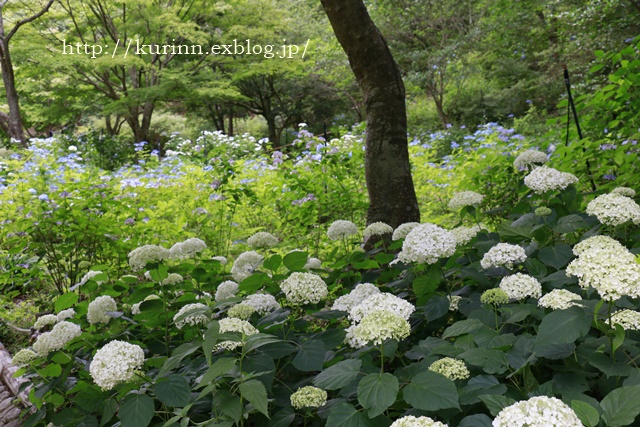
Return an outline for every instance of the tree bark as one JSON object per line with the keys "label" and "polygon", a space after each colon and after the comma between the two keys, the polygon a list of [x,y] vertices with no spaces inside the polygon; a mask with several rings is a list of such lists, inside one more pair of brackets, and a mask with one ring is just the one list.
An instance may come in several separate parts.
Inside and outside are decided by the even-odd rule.
{"label": "tree bark", "polygon": [[347,55],[358,84],[363,93],[366,123],[365,175],[370,204],[367,216],[367,224],[382,221],[394,227],[406,222],[420,222],[420,214],[412,179],[408,151],[405,90],[399,70],[384,39],[370,17],[362,0],[320,0],[323,6],[337,38]]}
{"label": "tree bark", "polygon": [[9,108],[8,120],[6,125],[10,138],[20,141],[20,144],[25,145],[26,143],[24,136],[22,120],[20,111],[18,94],[16,88],[12,62],[7,42],[4,37],[0,37],[0,65],[3,83],[5,88],[6,98],[7,104]]}

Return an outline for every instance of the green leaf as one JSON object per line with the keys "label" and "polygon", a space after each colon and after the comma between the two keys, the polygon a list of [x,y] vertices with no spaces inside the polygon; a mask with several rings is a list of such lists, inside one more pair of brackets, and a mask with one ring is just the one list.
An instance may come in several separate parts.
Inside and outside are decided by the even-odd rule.
{"label": "green leaf", "polygon": [[602,418],[608,427],[615,427],[631,425],[640,413],[640,405],[637,404],[640,400],[640,386],[630,386],[626,387],[621,387],[616,389],[611,392],[601,401],[600,405],[603,410]]}
{"label": "green leaf", "polygon": [[325,347],[323,342],[319,340],[311,340],[303,343],[300,348],[292,363],[299,370],[307,372],[312,371],[321,371],[323,366],[325,354]]}
{"label": "green leaf", "polygon": [[211,364],[212,353],[213,349],[218,342],[219,330],[219,323],[216,321],[214,321],[204,334],[204,341],[202,344],[202,349],[208,364]]}
{"label": "green leaf", "polygon": [[44,377],[50,377],[48,378],[54,377],[58,377],[62,373],[62,369],[61,366],[55,363],[52,363],[48,365],[44,369],[39,371],[39,374]]}
{"label": "green leaf", "polygon": [[544,317],[539,327],[534,347],[534,352],[536,347],[547,345],[574,343],[578,338],[586,335],[589,331],[591,326],[591,319],[580,307],[570,307],[569,309],[561,310],[555,310]]}
{"label": "green leaf", "polygon": [[190,343],[185,343],[176,348],[173,352],[171,357],[168,358],[164,363],[159,372],[159,376],[163,376],[167,373],[172,370],[176,367],[180,365],[181,361],[187,356],[193,353],[198,350],[201,346],[200,344]]}
{"label": "green leaf", "polygon": [[597,427],[599,422],[600,416],[598,412],[594,407],[587,403],[583,401],[577,400],[571,400],[571,407],[585,427]]}
{"label": "green leaf", "polygon": [[271,278],[266,274],[262,272],[255,272],[250,276],[245,279],[239,283],[239,290],[247,293],[248,294],[255,293],[259,289],[268,284],[272,283]]}
{"label": "green leaf", "polygon": [[482,395],[478,397],[485,403],[492,416],[496,417],[500,412],[500,411],[505,408],[517,402],[513,399],[502,395]]}
{"label": "green leaf", "polygon": [[455,384],[447,378],[441,375],[431,371],[426,371],[418,374],[413,377],[408,385],[404,387],[403,392],[404,401],[416,408],[427,411],[435,411],[452,408],[460,409],[458,401],[458,393]]}
{"label": "green leaf", "polygon": [[568,264],[570,260],[574,257],[572,250],[570,246],[566,244],[557,244],[551,247],[546,247],[542,248],[539,252],[539,259],[545,264],[559,270]]}
{"label": "green leaf", "polygon": [[280,410],[273,415],[267,427],[288,427],[292,424],[295,417],[295,412],[291,407],[287,407]]}
{"label": "green leaf", "polygon": [[574,214],[570,214],[562,217],[558,219],[557,224],[553,228],[554,231],[558,233],[570,233],[587,227],[588,226],[584,219],[578,215]]}
{"label": "green leaf", "polygon": [[101,421],[100,425],[104,425],[108,423],[118,411],[118,405],[116,400],[110,397],[107,401],[102,401]]}
{"label": "green leaf", "polygon": [[101,406],[103,402],[104,396],[102,391],[98,387],[90,386],[78,392],[73,399],[74,404],[86,411],[90,413],[96,412]]}
{"label": "green leaf", "polygon": [[487,415],[483,414],[475,414],[465,417],[458,425],[458,427],[492,427],[492,420]]}
{"label": "green leaf", "polygon": [[275,254],[265,260],[263,264],[263,267],[269,270],[274,271],[275,271],[281,266],[282,262],[282,258],[279,254]]}
{"label": "green leaf", "polygon": [[302,270],[306,264],[308,259],[308,254],[305,252],[300,252],[297,251],[286,254],[283,260],[285,267],[291,271],[295,271]]}
{"label": "green leaf", "polygon": [[56,313],[61,311],[74,306],[78,301],[79,295],[73,292],[69,292],[61,295],[57,298],[54,304],[55,309]]}
{"label": "green leaf", "polygon": [[263,414],[268,418],[269,417],[268,408],[267,393],[264,384],[257,380],[251,380],[241,383],[238,388],[242,397],[254,406],[254,408]]}
{"label": "green leaf", "polygon": [[436,268],[430,268],[425,275],[422,275],[415,278],[412,283],[412,288],[418,300],[417,305],[423,305],[426,301],[427,297],[431,296],[438,288],[438,286],[442,280],[442,274],[438,267]]}
{"label": "green leaf", "polygon": [[201,381],[198,385],[198,388],[208,385],[216,380],[220,376],[225,374],[231,370],[235,365],[237,359],[233,358],[222,358],[215,361],[209,368],[202,377]]}
{"label": "green leaf", "polygon": [[327,420],[325,427],[371,427],[373,424],[364,413],[357,411],[353,405],[346,403],[341,403],[332,408],[331,409],[330,414]]}
{"label": "green leaf", "polygon": [[472,348],[458,355],[459,358],[472,365],[481,367],[485,373],[492,374],[503,374],[508,368],[508,360],[506,355],[503,351],[484,348]]}
{"label": "green leaf", "polygon": [[444,339],[470,333],[485,326],[480,320],[476,319],[465,319],[467,320],[462,320],[455,323],[446,329],[441,337]]}
{"label": "green leaf", "polygon": [[624,343],[625,337],[625,331],[622,325],[616,323],[615,325],[614,323],[615,329],[615,336],[612,345],[612,353],[615,353],[618,348]]}
{"label": "green leaf", "polygon": [[119,411],[119,416],[122,427],[146,427],[151,421],[154,415],[155,410],[154,406],[154,402],[152,398],[144,394],[133,394],[133,393],[126,396],[123,401]]}
{"label": "green leaf", "polygon": [[186,379],[182,376],[173,374],[165,378],[161,378],[156,384],[155,389],[156,395],[159,400],[166,405],[172,407],[183,407],[187,405],[191,402],[191,388]]}
{"label": "green leaf", "polygon": [[374,373],[366,376],[359,382],[358,389],[358,401],[363,407],[367,409],[369,418],[373,418],[381,414],[390,406],[395,402],[399,389],[399,383],[397,378],[393,375],[389,373]]}
{"label": "green leaf", "polygon": [[349,359],[337,363],[319,373],[313,380],[314,385],[325,390],[337,390],[347,385],[356,378],[362,365],[362,361],[359,359]]}

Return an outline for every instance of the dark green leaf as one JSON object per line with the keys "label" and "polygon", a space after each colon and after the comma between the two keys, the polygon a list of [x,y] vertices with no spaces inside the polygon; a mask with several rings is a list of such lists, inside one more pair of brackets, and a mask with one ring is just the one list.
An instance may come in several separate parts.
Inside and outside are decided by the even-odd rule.
{"label": "dark green leaf", "polygon": [[321,371],[324,362],[325,352],[325,347],[323,342],[319,340],[311,340],[303,343],[300,348],[297,355],[295,357],[292,362],[296,368],[302,371]]}
{"label": "dark green leaf", "polygon": [[640,400],[640,386],[631,386],[627,387],[621,387],[616,389],[611,392],[602,400],[600,404],[603,410],[602,418],[607,427],[615,427],[631,425],[640,413],[640,405],[637,404]]}
{"label": "dark green leaf", "polygon": [[125,397],[119,411],[119,416],[122,427],[146,427],[151,421],[154,415],[155,410],[154,406],[154,402],[152,398],[144,394],[135,394],[131,393]]}
{"label": "dark green leaf", "polygon": [[427,411],[438,411],[444,409],[454,408],[459,409],[458,394],[455,384],[447,378],[441,375],[431,371],[426,371],[418,374],[413,377],[408,385],[404,387],[403,392],[404,401],[416,408]]}
{"label": "dark green leaf", "polygon": [[558,233],[570,233],[578,230],[587,227],[587,223],[585,222],[583,218],[578,215],[571,214],[562,217],[558,219],[557,224],[553,228],[554,231]]}
{"label": "dark green leaf", "polygon": [[283,262],[284,262],[285,267],[291,271],[295,271],[302,270],[306,264],[308,259],[308,254],[305,252],[301,252],[295,251],[289,253],[285,255]]}
{"label": "dark green leaf", "polygon": [[484,348],[472,348],[458,355],[459,358],[472,365],[480,367],[488,374],[503,374],[508,368],[508,360],[506,355],[503,351]]}
{"label": "dark green leaf", "polygon": [[571,407],[574,411],[585,427],[597,427],[599,422],[600,416],[598,412],[594,407],[583,401],[577,400],[572,400],[571,403]]}
{"label": "dark green leaf", "polygon": [[513,404],[517,402],[513,399],[502,395],[483,395],[479,397],[485,404],[489,410],[492,416],[496,417],[500,412],[504,408]]}
{"label": "dark green leaf", "polygon": [[282,258],[279,254],[275,254],[265,260],[263,264],[264,268],[272,271],[276,271],[280,266],[282,263]]}
{"label": "dark green leaf", "polygon": [[74,292],[70,292],[61,295],[57,298],[54,304],[55,309],[56,313],[61,311],[74,306],[78,301],[79,295]]}
{"label": "dark green leaf", "polygon": [[373,424],[364,413],[357,411],[353,405],[346,403],[342,403],[333,407],[327,420],[325,427],[372,427]]}
{"label": "dark green leaf", "polygon": [[269,418],[268,408],[267,393],[263,383],[257,380],[249,380],[239,385],[239,389],[241,396],[254,406],[254,408]]}
{"label": "dark green leaf", "polygon": [[173,374],[165,378],[161,378],[156,384],[155,389],[156,395],[159,400],[166,405],[172,407],[183,407],[189,404],[191,400],[191,388],[186,379],[182,376]]}
{"label": "dark green leaf", "polygon": [[566,244],[557,244],[551,247],[545,247],[539,250],[539,259],[545,264],[559,270],[568,264],[574,256],[572,250],[570,246]]}
{"label": "dark green leaf", "polygon": [[441,337],[444,339],[470,333],[485,326],[480,320],[476,319],[465,319],[467,320],[462,320],[455,323],[446,329]]}
{"label": "dark green leaf", "polygon": [[347,385],[356,378],[362,365],[362,361],[359,359],[349,359],[337,363],[319,373],[313,380],[314,385],[325,390],[334,390],[339,389]]}
{"label": "dark green leaf", "polygon": [[564,310],[555,310],[544,317],[539,327],[534,348],[545,345],[574,343],[577,339],[587,334],[591,326],[592,319],[579,307],[571,307]]}
{"label": "dark green leaf", "polygon": [[389,373],[374,373],[366,376],[359,382],[358,389],[358,401],[363,407],[367,409],[369,418],[374,418],[382,413],[395,402],[399,389],[399,383],[396,377]]}
{"label": "dark green leaf", "polygon": [[483,414],[476,414],[468,416],[461,420],[457,427],[492,427],[492,420],[487,415]]}
{"label": "dark green leaf", "polygon": [[202,377],[201,381],[198,385],[199,388],[207,385],[215,381],[218,377],[223,375],[230,371],[235,365],[237,359],[233,358],[222,358],[215,361],[208,369]]}

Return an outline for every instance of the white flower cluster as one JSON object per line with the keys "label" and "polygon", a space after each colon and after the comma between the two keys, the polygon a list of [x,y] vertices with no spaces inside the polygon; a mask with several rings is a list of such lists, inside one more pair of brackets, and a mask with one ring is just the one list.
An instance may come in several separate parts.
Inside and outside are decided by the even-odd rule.
{"label": "white flower cluster", "polygon": [[162,280],[160,284],[164,286],[178,284],[183,282],[184,280],[183,276],[177,273],[170,273],[166,278]]}
{"label": "white flower cluster", "polygon": [[[100,274],[104,273],[103,272],[99,270],[89,270],[82,278],[72,289],[73,290],[87,283],[87,282]],[[105,282],[103,281],[97,281],[96,283],[99,285]]]}
{"label": "white flower cluster", "polygon": [[257,293],[248,296],[243,303],[249,305],[254,308],[257,313],[261,315],[264,315],[270,312],[281,308],[280,304],[277,301],[274,296],[270,294]]}
{"label": "white flower cluster", "polygon": [[316,304],[328,296],[328,287],[322,278],[316,274],[310,273],[294,272],[280,284],[280,288],[284,293],[288,302],[293,305]]}
{"label": "white flower cluster", "polygon": [[480,300],[481,304],[486,304],[495,306],[508,303],[509,301],[509,297],[507,293],[503,290],[499,288],[495,288],[484,291],[481,295]]}
{"label": "white flower cluster", "polygon": [[313,269],[321,269],[322,267],[322,262],[320,259],[313,257],[309,257],[304,267],[304,268],[308,270]]}
{"label": "white flower cluster", "polygon": [[33,345],[33,350],[41,356],[45,356],[52,351],[58,350],[64,347],[71,340],[81,335],[82,331],[79,325],[66,321],[62,321],[53,326],[51,331],[39,335],[36,341]]}
{"label": "white flower cluster", "polygon": [[227,311],[227,316],[231,318],[237,318],[243,320],[248,320],[251,316],[256,310],[252,305],[245,303],[241,303],[233,306]]}
{"label": "white flower cluster", "polygon": [[[221,334],[227,332],[240,332],[243,336],[247,336],[257,334],[259,331],[247,321],[236,318],[224,318],[219,321],[219,331]],[[224,348],[230,350],[232,350],[238,347],[242,346],[242,342],[229,341],[224,341],[218,344],[214,347],[214,351]]]}
{"label": "white flower cluster", "polygon": [[438,373],[453,381],[458,380],[466,379],[470,377],[470,373],[463,361],[448,357],[445,357],[434,362],[429,366],[428,370]]}
{"label": "white flower cluster", "polygon": [[552,190],[562,190],[573,184],[578,183],[578,178],[570,173],[565,173],[546,166],[543,166],[536,168],[524,178],[524,184],[538,194],[540,194]]}
{"label": "white flower cluster", "polygon": [[459,226],[451,230],[451,231],[456,241],[456,245],[464,245],[470,242],[478,233],[482,229],[477,224],[472,227]]}
{"label": "white flower cluster", "polygon": [[536,396],[525,401],[521,401],[504,408],[493,421],[492,426],[495,427],[583,427],[583,425],[573,410],[567,405],[560,400],[554,397],[540,396]]}
{"label": "white flower cluster", "polygon": [[59,312],[57,315],[57,319],[58,321],[62,321],[75,316],[75,311],[73,308],[69,308]]}
{"label": "white flower cluster", "polygon": [[527,257],[524,249],[520,246],[506,243],[499,243],[485,253],[481,261],[481,265],[484,270],[493,267],[505,267],[509,269],[513,268],[514,264],[524,262]]}
{"label": "white flower cluster", "polygon": [[613,328],[618,324],[622,326],[626,330],[640,330],[640,312],[635,311],[627,309],[623,309],[615,312],[611,316],[610,323],[608,318],[606,323]]}
{"label": "white flower cluster", "polygon": [[59,322],[58,321],[58,317],[55,315],[51,314],[47,314],[42,316],[37,319],[33,326],[34,329],[39,330],[43,329],[45,326],[54,325]]}
{"label": "white flower cluster", "polygon": [[258,232],[248,238],[247,243],[250,246],[255,249],[262,249],[271,248],[277,245],[279,241],[275,236],[270,233],[266,232]]}
{"label": "white flower cluster", "polygon": [[625,295],[634,298],[640,296],[640,265],[636,264],[635,256],[616,240],[606,236],[594,236],[575,245],[572,252],[579,257],[569,264],[566,269],[566,275],[578,277],[580,286],[584,289],[592,287],[597,291],[601,298],[607,301],[614,301]]}
{"label": "white flower cluster", "polygon": [[514,161],[514,165],[515,169],[520,170],[524,170],[531,166],[545,164],[548,160],[548,156],[543,152],[536,150],[529,149],[525,151],[518,155]]}
{"label": "white flower cluster", "polygon": [[640,224],[640,206],[632,199],[623,195],[615,193],[601,195],[597,197],[588,204],[586,210],[587,214],[595,216],[602,224],[616,226],[630,221],[637,225]]}
{"label": "white flower cluster", "polygon": [[347,220],[337,220],[331,224],[327,231],[327,235],[330,240],[338,240],[354,235],[358,233],[358,229],[356,225],[352,222]]}
{"label": "white flower cluster", "polygon": [[415,306],[407,301],[390,293],[375,293],[369,296],[359,304],[355,306],[350,310],[349,317],[355,323],[359,322],[369,313],[376,310],[384,310],[389,311],[398,315],[404,319],[408,319],[415,310]]}
{"label": "white flower cluster", "polygon": [[515,300],[522,300],[528,297],[540,298],[542,292],[542,288],[540,282],[532,276],[520,273],[516,273],[516,274],[504,277],[501,281],[499,287],[501,289],[507,294],[510,299]]}
{"label": "white flower cluster", "polygon": [[202,252],[207,248],[206,243],[202,240],[198,238],[190,238],[182,242],[179,242],[173,245],[169,250],[169,257],[177,259],[188,258],[195,256],[197,253]]}
{"label": "white flower cluster", "polygon": [[393,228],[389,225],[383,222],[374,222],[366,227],[363,233],[363,236],[365,240],[375,235],[381,235],[390,234],[394,232]]}
{"label": "white flower cluster", "polygon": [[[190,303],[192,304],[187,304],[180,309],[173,318],[173,320],[177,328],[180,329],[185,325],[189,325],[193,326],[206,324],[210,319],[209,309],[205,304],[199,303]],[[191,312],[196,312],[195,314],[187,315]]]}
{"label": "white flower cluster", "polygon": [[95,383],[103,390],[110,390],[120,383],[125,383],[131,381],[139,371],[143,364],[145,359],[143,349],[137,345],[117,340],[110,342],[97,351],[93,359],[90,364],[89,371]]}
{"label": "white flower cluster", "polygon": [[109,312],[114,312],[117,310],[116,301],[110,296],[106,295],[104,296],[100,296],[90,303],[88,307],[87,318],[90,324],[103,323],[108,323],[112,317],[106,313]]}
{"label": "white flower cluster", "polygon": [[358,305],[370,296],[381,293],[379,289],[376,285],[369,283],[362,283],[359,284],[347,294],[337,298],[331,308],[333,310],[338,310],[348,312],[350,312],[352,308]]}
{"label": "white flower cluster", "polygon": [[231,270],[231,274],[235,281],[240,282],[252,275],[255,270],[261,266],[264,260],[263,256],[254,251],[248,251],[240,254],[234,263]]}
{"label": "white flower cluster", "polygon": [[163,247],[156,245],[145,245],[135,249],[128,254],[129,260],[129,264],[134,271],[143,269],[149,262],[157,262],[171,257],[170,251]]}
{"label": "white flower cluster", "polygon": [[426,416],[422,416],[416,417],[411,415],[407,415],[394,421],[389,427],[449,427],[448,424],[433,420],[432,418]]}
{"label": "white flower cluster", "polygon": [[407,222],[409,223],[404,223],[398,226],[394,231],[392,235],[392,240],[396,241],[397,240],[404,239],[407,235],[410,232],[416,227],[420,225],[420,223],[416,222]]}
{"label": "white flower cluster", "polygon": [[580,306],[580,304],[572,301],[577,300],[582,300],[581,296],[577,294],[564,289],[555,289],[541,297],[538,302],[538,306],[545,308],[550,308],[555,310],[559,310],[566,309],[572,306]]}
{"label": "white flower cluster", "polygon": [[228,262],[227,258],[223,256],[214,256],[210,259],[214,260],[219,261],[222,266],[225,266]]}
{"label": "white flower cluster", "polygon": [[448,208],[453,211],[461,209],[467,206],[475,206],[481,204],[485,196],[473,191],[464,191],[455,193],[451,199],[448,204]]}
{"label": "white flower cluster", "polygon": [[410,325],[406,319],[394,312],[382,309],[378,309],[367,313],[362,319],[354,328],[352,332],[356,339],[360,342],[372,343],[374,345],[378,345],[389,339],[398,340],[402,340],[410,335]]}
{"label": "white flower cluster", "polygon": [[14,354],[12,358],[12,362],[11,362],[13,366],[21,366],[29,364],[30,362],[38,357],[37,353],[30,349],[22,349]]}
{"label": "white flower cluster", "polygon": [[412,231],[407,234],[403,243],[402,251],[398,254],[398,258],[401,262],[406,263],[414,262],[420,264],[432,264],[437,262],[439,258],[452,256],[456,249],[456,240],[454,235],[450,232],[433,224],[427,223],[415,227]]}
{"label": "white flower cluster", "polygon": [[216,291],[215,296],[215,301],[219,302],[235,297],[239,289],[239,285],[235,282],[228,280],[219,284]]}
{"label": "white flower cluster", "polygon": [[458,310],[458,306],[460,301],[462,300],[462,296],[453,295],[451,296],[447,296],[447,297],[449,301],[449,311],[454,311]]}
{"label": "white flower cluster", "polygon": [[156,300],[160,299],[160,296],[152,294],[145,297],[143,301],[136,303],[132,304],[131,311],[132,315],[136,315],[141,313],[140,307],[143,302],[151,300]]}
{"label": "white flower cluster", "polygon": [[617,194],[628,197],[632,198],[635,197],[636,193],[637,192],[633,189],[628,187],[617,187],[609,193],[613,194]]}
{"label": "white flower cluster", "polygon": [[312,386],[306,386],[299,389],[291,395],[290,399],[292,407],[296,409],[321,407],[325,405],[327,401],[327,392],[319,388]]}

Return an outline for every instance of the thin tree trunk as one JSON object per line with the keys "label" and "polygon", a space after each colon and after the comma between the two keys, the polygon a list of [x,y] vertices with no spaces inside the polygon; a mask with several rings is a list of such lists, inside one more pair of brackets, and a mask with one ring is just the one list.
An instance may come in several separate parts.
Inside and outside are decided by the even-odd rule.
{"label": "thin tree trunk", "polygon": [[365,174],[370,203],[366,223],[381,221],[395,227],[405,222],[420,221],[420,214],[412,179],[408,151],[405,91],[401,76],[397,66],[385,41],[370,17],[362,0],[320,0],[338,39],[348,57],[352,70],[363,93],[367,128],[365,158]]}
{"label": "thin tree trunk", "polygon": [[3,82],[5,88],[6,98],[9,109],[7,127],[10,138],[20,141],[20,145],[26,145],[26,141],[24,137],[22,120],[20,111],[18,94],[16,88],[12,62],[7,42],[4,37],[0,37],[0,65]]}

